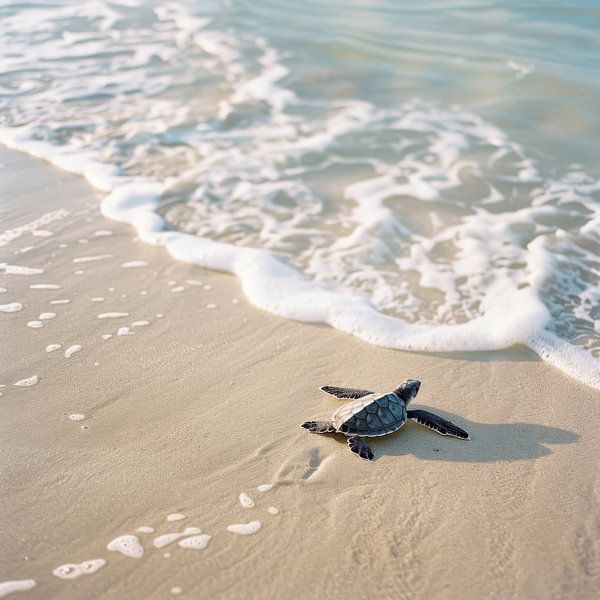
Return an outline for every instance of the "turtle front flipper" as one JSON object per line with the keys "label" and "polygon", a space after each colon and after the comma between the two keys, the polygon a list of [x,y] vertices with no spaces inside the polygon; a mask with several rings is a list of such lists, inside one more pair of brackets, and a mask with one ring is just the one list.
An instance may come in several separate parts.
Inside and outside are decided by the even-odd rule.
{"label": "turtle front flipper", "polygon": [[370,391],[362,389],[347,388],[331,386],[321,386],[320,390],[339,399],[347,399],[349,400],[361,398],[368,395],[374,393]]}
{"label": "turtle front flipper", "polygon": [[348,445],[350,450],[361,458],[370,461],[374,460],[374,454],[370,448],[365,441],[361,438],[357,436],[353,436],[348,438]]}
{"label": "turtle front flipper", "polygon": [[337,431],[337,430],[331,421],[306,421],[300,426],[306,429],[312,433],[333,433]]}
{"label": "turtle front flipper", "polygon": [[442,435],[446,435],[456,437],[462,439],[470,439],[468,433],[449,421],[427,411],[421,410],[407,410],[407,418],[412,420]]}

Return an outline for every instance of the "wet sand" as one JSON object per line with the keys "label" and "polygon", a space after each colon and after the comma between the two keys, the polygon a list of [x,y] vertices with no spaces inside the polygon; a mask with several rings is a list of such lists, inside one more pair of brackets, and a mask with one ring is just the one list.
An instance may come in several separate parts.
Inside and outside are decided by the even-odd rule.
{"label": "wet sand", "polygon": [[[570,380],[522,347],[492,354],[432,356],[376,348],[325,326],[294,323],[256,310],[246,302],[235,278],[173,261],[165,252],[134,240],[132,230],[99,216],[100,196],[83,181],[20,154],[0,149],[0,233],[21,227],[51,213],[55,219],[36,228],[52,235],[18,231],[0,250],[0,262],[45,271],[29,275],[0,272],[0,304],[22,303],[22,311],[1,312],[0,435],[0,581],[35,579],[37,586],[12,598],[280,598],[284,597],[333,598],[594,598],[600,594],[599,393]],[[298,427],[306,419],[327,419],[340,403],[318,391],[320,385],[331,384],[386,390],[411,377],[424,382],[414,407],[429,408],[470,432],[471,442],[439,436],[411,422],[397,433],[370,443],[378,458],[370,465],[350,454],[342,437],[312,435]],[[212,537],[205,548],[153,547],[155,537],[195,526]],[[68,580],[52,575],[57,566],[94,559],[107,561],[96,571]],[[106,548],[121,535],[137,535],[145,552],[136,559]],[[260,531],[240,536],[226,527],[260,520]],[[33,386],[12,385],[36,374],[40,380]],[[243,508],[238,497],[244,491],[256,505]],[[30,289],[30,285],[60,285],[60,289]],[[128,313],[118,318],[97,318],[106,313]],[[185,515],[180,521],[166,520],[173,512]],[[154,533],[136,532],[141,525],[155,529]],[[273,484],[269,491],[258,492],[261,484]],[[66,349],[82,346],[67,359]],[[125,326],[134,335],[116,335]]]}

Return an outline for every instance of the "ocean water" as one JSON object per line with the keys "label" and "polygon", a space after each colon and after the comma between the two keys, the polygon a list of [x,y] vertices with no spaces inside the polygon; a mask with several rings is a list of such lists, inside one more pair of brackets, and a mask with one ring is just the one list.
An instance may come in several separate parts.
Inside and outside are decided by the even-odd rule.
{"label": "ocean water", "polygon": [[131,224],[144,241],[165,247],[174,258],[237,274],[248,299],[259,308],[293,319],[327,323],[373,344],[408,350],[445,352],[495,350],[522,344],[579,381],[600,389],[600,191],[598,99],[600,95],[600,11],[596,2],[578,2],[570,6],[550,1],[492,3],[487,1],[285,1],[113,0],[19,2],[0,0],[0,141],[82,175],[107,194],[101,209],[107,217]]}

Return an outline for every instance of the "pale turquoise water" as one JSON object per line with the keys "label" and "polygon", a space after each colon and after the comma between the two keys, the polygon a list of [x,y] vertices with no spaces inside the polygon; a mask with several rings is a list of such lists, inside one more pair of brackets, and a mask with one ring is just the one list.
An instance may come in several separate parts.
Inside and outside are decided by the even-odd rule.
{"label": "pale turquoise water", "polygon": [[[110,190],[81,161],[112,167],[122,175],[164,185],[161,213],[173,227],[213,240],[272,251],[320,285],[359,295],[402,325],[385,335],[368,319],[320,306],[310,318],[329,322],[374,343],[423,350],[493,349],[521,343],[588,384],[600,386],[600,192],[598,99],[600,83],[600,13],[597,3],[513,2],[277,2],[273,1],[203,2],[104,2],[0,2],[0,105],[3,141],[49,158],[69,152],[59,163]],[[252,301],[277,313],[307,320],[302,308],[263,281],[244,285],[260,289]]]}

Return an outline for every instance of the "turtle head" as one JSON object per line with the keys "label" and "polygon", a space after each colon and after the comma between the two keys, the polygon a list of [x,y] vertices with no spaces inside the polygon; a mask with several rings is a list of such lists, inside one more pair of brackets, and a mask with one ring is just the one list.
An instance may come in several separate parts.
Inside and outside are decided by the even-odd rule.
{"label": "turtle head", "polygon": [[421,382],[418,380],[409,379],[398,386],[394,391],[395,395],[396,394],[407,404],[416,397],[418,393],[420,388]]}

